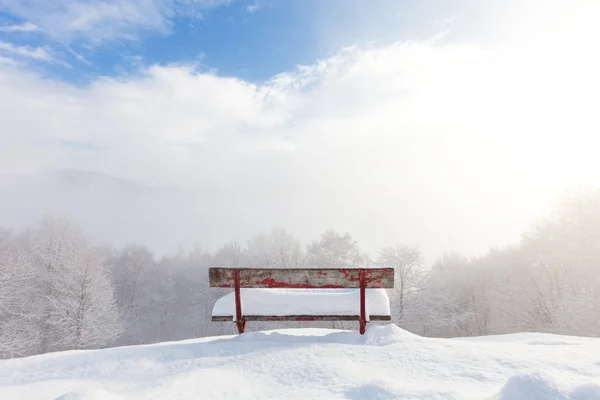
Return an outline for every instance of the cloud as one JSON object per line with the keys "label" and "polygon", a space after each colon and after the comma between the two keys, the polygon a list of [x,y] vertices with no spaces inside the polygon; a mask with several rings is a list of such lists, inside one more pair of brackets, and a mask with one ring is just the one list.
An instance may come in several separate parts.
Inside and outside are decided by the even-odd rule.
{"label": "cloud", "polygon": [[548,204],[564,182],[599,179],[600,165],[596,154],[599,125],[593,100],[600,89],[597,73],[600,62],[579,37],[576,47],[571,41],[535,52],[430,42],[399,42],[371,48],[350,47],[327,59],[280,74],[261,84],[196,71],[193,65],[152,66],[118,78],[100,78],[83,87],[46,78],[32,71],[3,66],[0,75],[0,173],[35,172],[53,168],[72,168],[97,171],[140,182],[174,185],[190,190],[191,207],[172,225],[197,229],[191,237],[209,246],[275,226],[283,226],[306,241],[331,227],[352,232],[369,250],[395,241],[421,244],[428,255],[453,248],[470,254],[517,237],[525,225]]}
{"label": "cloud", "polygon": [[[33,173],[58,168],[90,170],[149,184],[176,186],[185,189],[186,206],[162,197],[143,217],[149,219],[164,215],[168,228],[138,232],[141,237],[152,236],[155,243],[172,243],[174,237],[198,240],[209,249],[233,238],[244,239],[261,230],[281,225],[305,241],[331,227],[350,231],[369,250],[395,242],[419,244],[429,257],[451,249],[473,254],[516,238],[531,219],[547,209],[564,184],[600,182],[597,133],[600,129],[595,100],[600,90],[600,60],[594,50],[599,12],[584,12],[578,17],[569,16],[572,24],[538,38],[522,37],[523,46],[488,47],[435,41],[403,41],[372,47],[352,46],[326,59],[283,72],[260,84],[198,71],[194,65],[177,64],[145,67],[118,77],[97,78],[84,86],[54,80],[0,58],[0,174]],[[3,52],[11,57],[20,52],[39,54],[34,49],[5,44]],[[106,197],[84,204],[91,216],[105,203]],[[129,214],[124,213],[107,232],[117,231]],[[527,31],[538,32],[537,27],[527,26]]]}
{"label": "cloud", "polygon": [[76,59],[80,62],[87,65],[92,65],[92,63],[88,60],[81,54],[72,49],[70,46],[67,46],[67,51]]}
{"label": "cloud", "polygon": [[257,2],[255,2],[252,4],[247,5],[246,9],[249,13],[253,13],[257,11],[263,7]]}
{"label": "cloud", "polygon": [[227,3],[230,0],[133,0],[129,1],[111,0],[59,0],[55,1],[35,0],[24,2],[20,0],[4,0],[0,6],[0,10],[4,10],[10,14],[28,22],[22,26],[39,27],[45,34],[58,41],[68,43],[79,40],[94,45],[99,45],[114,41],[137,39],[141,33],[151,33],[166,34],[170,31],[173,19],[178,16],[197,17],[202,12]]}
{"label": "cloud", "polygon": [[17,24],[2,26],[0,26],[0,32],[22,32],[26,33],[31,32],[35,32],[40,31],[40,28],[33,24],[29,22],[28,22],[21,24]]}
{"label": "cloud", "polygon": [[7,42],[0,41],[0,52],[22,57],[33,59],[39,61],[51,62],[53,59],[48,49],[44,47],[18,46],[12,44]]}
{"label": "cloud", "polygon": [[453,17],[446,18],[441,20],[438,20],[434,21],[434,24],[437,25],[441,25],[445,26],[453,24],[460,20],[461,18],[457,16],[453,16]]}
{"label": "cloud", "polygon": [[9,57],[0,56],[0,64],[15,66],[17,64],[16,60],[13,59]]}

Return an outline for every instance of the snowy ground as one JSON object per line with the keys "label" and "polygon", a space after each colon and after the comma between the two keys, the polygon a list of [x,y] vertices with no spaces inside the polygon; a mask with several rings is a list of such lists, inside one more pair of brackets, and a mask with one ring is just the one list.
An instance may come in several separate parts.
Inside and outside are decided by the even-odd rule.
{"label": "snowy ground", "polygon": [[125,399],[439,399],[471,399],[526,400],[557,399],[600,400],[600,340],[542,334],[521,334],[470,339],[426,339],[409,334],[393,325],[376,326],[372,325],[362,338],[357,332],[316,329],[296,329],[249,333],[239,336],[231,336],[94,351],[72,351],[11,360],[0,361],[0,399],[120,400]]}

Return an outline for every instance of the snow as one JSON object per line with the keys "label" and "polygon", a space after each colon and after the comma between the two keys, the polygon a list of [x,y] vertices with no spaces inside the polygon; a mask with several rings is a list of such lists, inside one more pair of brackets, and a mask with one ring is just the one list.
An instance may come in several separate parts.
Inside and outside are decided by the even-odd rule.
{"label": "snow", "polygon": [[521,374],[511,377],[503,387],[497,398],[499,400],[565,400],[573,399],[582,400],[593,400],[600,399],[600,385],[595,384],[581,385],[569,390],[560,386],[557,380],[538,372]]}
{"label": "snow", "polygon": [[531,333],[470,339],[439,339],[423,338],[409,333],[391,324],[370,324],[364,337],[353,331],[325,329],[288,329],[246,333],[238,336],[224,336],[142,346],[134,346],[92,351],[71,351],[0,361],[0,399],[120,400],[129,399],[431,399],[528,400],[600,400],[600,339],[569,337]]}
{"label": "snow", "polygon": [[[280,316],[285,315],[360,315],[360,291],[356,289],[241,289],[241,295],[242,313],[246,315]],[[367,315],[390,315],[389,299],[385,289],[366,289],[366,307]],[[235,316],[235,300],[233,292],[217,300],[212,312],[212,316]]]}

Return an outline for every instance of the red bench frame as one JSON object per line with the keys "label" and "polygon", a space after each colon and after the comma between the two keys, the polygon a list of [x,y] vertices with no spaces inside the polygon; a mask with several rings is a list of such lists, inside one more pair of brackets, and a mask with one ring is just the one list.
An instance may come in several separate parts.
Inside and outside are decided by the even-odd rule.
{"label": "red bench frame", "polygon": [[[394,288],[394,272],[392,268],[365,268],[331,269],[297,268],[293,269],[241,268],[209,268],[209,279],[210,287],[227,288],[234,288],[236,309],[235,322],[237,329],[240,334],[245,331],[247,321],[315,321],[358,320],[360,324],[360,333],[364,334],[367,322],[366,309],[366,288]],[[349,315],[299,315],[277,316],[244,316],[242,313],[240,288],[360,288],[360,315],[356,316]],[[369,315],[369,320],[388,321],[392,318],[388,315]],[[213,316],[211,321],[218,322],[231,321],[234,316]]]}

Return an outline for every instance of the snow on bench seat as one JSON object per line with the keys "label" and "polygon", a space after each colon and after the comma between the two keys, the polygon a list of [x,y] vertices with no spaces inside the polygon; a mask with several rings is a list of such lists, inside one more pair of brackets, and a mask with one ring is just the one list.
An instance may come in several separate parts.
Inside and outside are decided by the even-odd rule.
{"label": "snow on bench seat", "polygon": [[[268,320],[272,317],[283,317],[272,319],[287,320],[310,319],[333,320],[360,320],[360,290],[354,289],[257,289],[241,289],[242,307],[242,312],[246,320]],[[366,289],[366,310],[367,318],[373,320],[390,320],[390,308],[388,295],[385,289]],[[213,321],[230,321],[235,319],[235,296],[233,292],[217,300],[212,311]]]}

